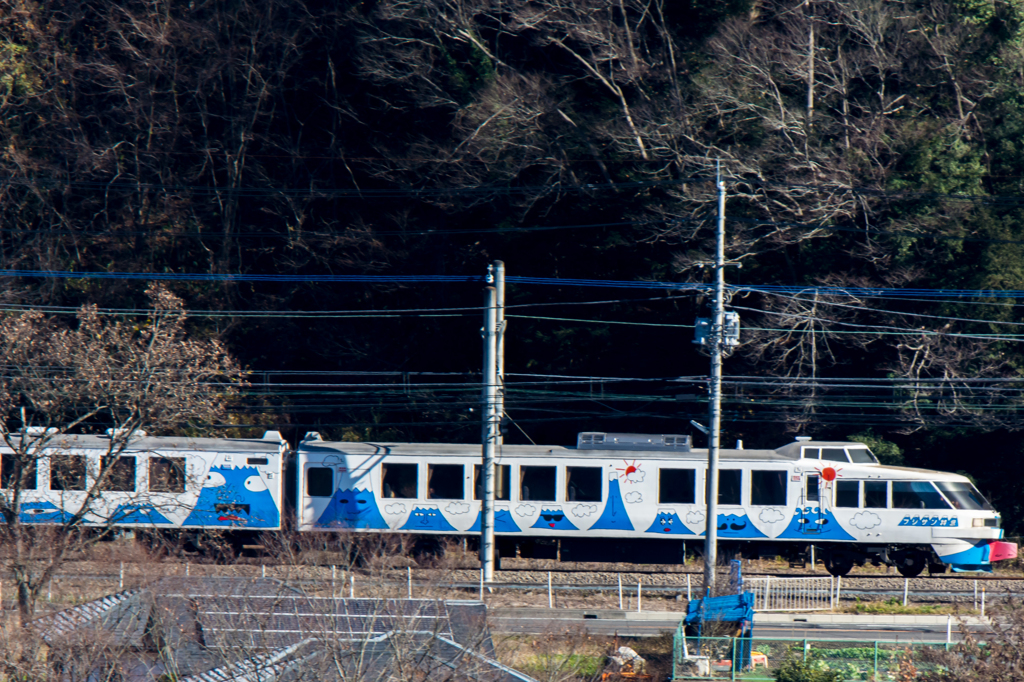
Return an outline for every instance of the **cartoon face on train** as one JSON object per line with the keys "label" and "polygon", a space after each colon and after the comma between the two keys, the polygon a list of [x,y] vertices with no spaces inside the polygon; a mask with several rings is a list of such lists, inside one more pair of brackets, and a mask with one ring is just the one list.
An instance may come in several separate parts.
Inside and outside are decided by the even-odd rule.
{"label": "cartoon face on train", "polygon": [[778,537],[783,538],[795,538],[818,537],[834,540],[854,540],[853,536],[846,532],[838,522],[832,512],[820,506],[798,507],[788,526]]}
{"label": "cartoon face on train", "polygon": [[317,521],[316,526],[323,528],[365,529],[388,529],[387,525],[379,511],[375,497],[371,490],[351,489],[339,489],[333,494],[330,502]]}
{"label": "cartoon face on train", "polygon": [[425,531],[455,531],[456,529],[451,525],[437,507],[417,507],[414,508],[407,521],[401,528],[402,530]]}
{"label": "cartoon face on train", "polygon": [[675,512],[662,510],[658,513],[653,522],[646,532],[668,535],[695,535],[683,523],[679,516]]}
{"label": "cartoon face on train", "polygon": [[281,521],[279,511],[267,486],[255,467],[245,467],[215,466],[210,469],[195,506],[182,525],[187,526],[217,526],[241,528],[248,527],[277,527]]}
{"label": "cartoon face on train", "polygon": [[746,514],[741,515],[731,514],[719,514],[718,517],[717,533],[719,537],[726,538],[763,538],[767,536],[755,527]]}
{"label": "cartoon face on train", "polygon": [[538,519],[531,528],[545,528],[555,530],[578,530],[578,528],[569,520],[564,512],[560,509],[542,509],[541,513]]}

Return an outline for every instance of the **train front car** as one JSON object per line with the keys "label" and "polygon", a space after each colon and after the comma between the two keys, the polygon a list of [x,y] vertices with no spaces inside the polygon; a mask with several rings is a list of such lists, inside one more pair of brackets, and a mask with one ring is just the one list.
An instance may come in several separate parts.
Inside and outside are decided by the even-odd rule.
{"label": "train front car", "polygon": [[895,565],[903,576],[914,577],[928,567],[931,572],[944,572],[947,566],[956,571],[991,571],[992,562],[1017,557],[1017,545],[1003,541],[999,515],[966,477],[937,471],[880,465],[865,446],[855,443],[805,441],[790,444],[776,450],[781,454],[801,454],[794,464],[794,478],[801,476],[801,499],[797,514],[802,527],[833,526],[831,541],[816,543],[829,571],[836,575],[846,574],[856,562],[879,561]]}

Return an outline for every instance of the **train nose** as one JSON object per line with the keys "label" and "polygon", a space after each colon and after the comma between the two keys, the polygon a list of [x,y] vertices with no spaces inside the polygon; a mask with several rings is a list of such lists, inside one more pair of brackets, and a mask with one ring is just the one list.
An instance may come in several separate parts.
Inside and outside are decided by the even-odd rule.
{"label": "train nose", "polygon": [[989,561],[994,562],[1018,557],[1018,551],[1017,544],[1008,542],[998,541],[994,541],[988,544],[990,549],[989,556]]}

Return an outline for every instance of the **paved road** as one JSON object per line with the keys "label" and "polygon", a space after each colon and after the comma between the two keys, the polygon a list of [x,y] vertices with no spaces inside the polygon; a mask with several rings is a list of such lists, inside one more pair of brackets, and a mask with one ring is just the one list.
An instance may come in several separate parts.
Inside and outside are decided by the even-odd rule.
{"label": "paved road", "polygon": [[[755,620],[755,636],[759,638],[831,639],[842,640],[919,642],[945,642],[947,635],[947,618],[931,616],[890,617],[839,615],[759,614]],[[583,628],[589,634],[632,636],[655,636],[676,630],[681,614],[662,614],[651,612],[640,614],[611,611],[591,611],[528,609],[493,609],[488,617],[494,632],[540,634]],[[968,626],[972,632],[983,632],[986,626],[979,619],[973,619]],[[959,625],[953,621],[951,631],[951,642],[960,640]]]}

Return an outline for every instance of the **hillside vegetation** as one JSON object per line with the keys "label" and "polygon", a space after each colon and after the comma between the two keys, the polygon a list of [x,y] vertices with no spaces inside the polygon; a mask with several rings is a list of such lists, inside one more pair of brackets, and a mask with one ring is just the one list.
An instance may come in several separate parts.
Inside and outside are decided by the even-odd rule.
{"label": "hillside vegetation", "polygon": [[[0,279],[0,301],[9,312],[28,305],[54,315],[87,302],[124,316],[144,305],[146,282],[122,273],[202,273],[172,284],[198,333],[222,339],[251,372],[251,384],[224,426],[277,426],[292,433],[315,429],[332,438],[473,441],[479,437],[481,278],[493,260],[505,261],[510,276],[692,284],[710,281],[705,263],[713,252],[716,164],[728,190],[727,253],[730,285],[780,285],[775,291],[737,289],[729,301],[743,319],[743,344],[727,361],[726,442],[742,438],[748,447],[780,445],[797,432],[831,439],[866,438],[893,462],[970,473],[1018,531],[1024,530],[1024,496],[1012,476],[1021,455],[1021,310],[1013,293],[1024,289],[1024,141],[1024,4],[1018,0],[432,0],[302,1],[1,0],[0,9],[0,251],[4,270],[106,273],[108,278],[11,276]],[[551,282],[509,284],[507,442],[573,442],[577,430],[689,432],[688,420],[705,418],[707,360],[691,344],[693,319],[707,313],[707,299],[692,290],[587,287]],[[453,276],[448,282],[323,282],[327,276]],[[256,281],[237,276],[305,276]]]}

